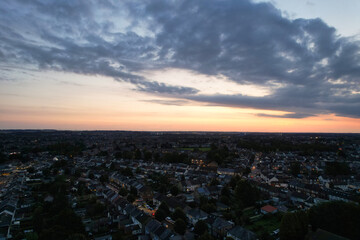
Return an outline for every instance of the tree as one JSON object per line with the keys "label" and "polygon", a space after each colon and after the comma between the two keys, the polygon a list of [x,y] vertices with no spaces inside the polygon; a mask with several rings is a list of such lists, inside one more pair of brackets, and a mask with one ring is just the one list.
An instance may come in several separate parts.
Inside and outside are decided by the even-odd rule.
{"label": "tree", "polygon": [[98,203],[88,205],[87,208],[87,214],[92,217],[98,216],[102,214],[105,210],[105,206],[102,204],[98,202]]}
{"label": "tree", "polygon": [[119,194],[122,196],[126,196],[128,193],[127,189],[125,188],[120,188],[119,190]]}
{"label": "tree", "polygon": [[221,191],[221,195],[223,196],[230,197],[230,193],[231,195],[229,188],[225,186]]}
{"label": "tree", "polygon": [[133,174],[132,170],[128,167],[124,168],[123,167],[120,171],[121,174],[125,176],[133,176]]}
{"label": "tree", "polygon": [[127,200],[131,203],[133,203],[136,199],[134,195],[130,194],[127,196]]}
{"label": "tree", "polygon": [[123,240],[124,238],[124,234],[125,236],[124,232],[120,231],[115,232],[117,233],[112,234],[112,239],[115,240]]}
{"label": "tree", "polygon": [[74,240],[85,240],[87,239],[85,235],[83,234],[76,233],[71,235],[70,234],[69,239]]}
{"label": "tree", "polygon": [[6,155],[2,152],[0,152],[0,164],[1,164],[7,161],[8,159]]}
{"label": "tree", "polygon": [[100,180],[101,183],[105,183],[108,182],[109,178],[107,174],[103,175],[101,175]]}
{"label": "tree", "polygon": [[151,160],[152,158],[152,153],[148,151],[147,150],[144,154],[144,159],[147,160]]}
{"label": "tree", "polygon": [[243,175],[247,176],[247,175],[251,173],[251,171],[250,167],[246,167],[243,173]]}
{"label": "tree", "polygon": [[25,239],[25,237],[24,233],[20,232],[18,232],[13,239],[14,240],[21,240]]}
{"label": "tree", "polygon": [[167,213],[162,209],[158,209],[155,213],[155,219],[156,219],[161,222],[162,221],[167,217]]}
{"label": "tree", "polygon": [[109,155],[108,151],[100,151],[97,155],[97,156],[101,156],[105,157]]}
{"label": "tree", "polygon": [[187,218],[186,215],[181,208],[176,208],[174,212],[171,217],[173,218],[171,219],[181,219],[185,222],[187,222]]}
{"label": "tree", "polygon": [[34,167],[30,167],[26,170],[30,173],[35,173],[35,171]]}
{"label": "tree", "polygon": [[210,183],[210,186],[216,186],[220,184],[218,180],[215,178],[213,178]]}
{"label": "tree", "polygon": [[163,210],[166,214],[166,215],[170,214],[170,211],[168,205],[167,206],[166,202],[162,202],[158,208],[159,209]]}
{"label": "tree", "polygon": [[239,176],[240,175],[235,175],[237,176],[233,176],[231,179],[229,184],[232,189],[236,189],[235,188],[237,184],[241,179]]}
{"label": "tree", "polygon": [[130,194],[135,195],[133,196],[137,196],[138,192],[136,188],[132,186],[131,186],[130,190]]}
{"label": "tree", "polygon": [[208,227],[206,223],[202,220],[199,220],[195,225],[194,229],[194,233],[200,236],[201,235],[202,235],[206,232],[208,231]]}
{"label": "tree", "polygon": [[301,211],[296,212],[292,213],[289,212],[285,214],[282,218],[280,228],[280,239],[283,240],[303,240],[307,232],[308,226],[308,221],[306,213]]}
{"label": "tree", "polygon": [[40,206],[36,208],[33,213],[33,226],[35,231],[37,232],[41,232],[43,225],[43,208],[44,207]]}
{"label": "tree", "polygon": [[116,151],[118,152],[115,152],[114,156],[116,159],[120,159],[124,156],[123,155],[121,151]]}
{"label": "tree", "polygon": [[200,207],[200,208],[207,213],[212,213],[216,211],[216,206],[212,203],[207,203],[203,205]]}
{"label": "tree", "polygon": [[135,150],[135,154],[134,158],[137,159],[141,159],[142,158],[142,154],[140,150],[138,149]]}
{"label": "tree", "polygon": [[341,175],[347,175],[351,173],[350,169],[347,163],[343,162],[328,162],[326,163],[325,172],[326,174],[334,176]]}
{"label": "tree", "polygon": [[[47,184],[42,184],[40,188],[44,193],[44,195],[51,195],[55,197],[51,204],[45,203],[41,206],[37,206],[34,210],[32,217],[33,221],[33,227],[37,235],[39,240],[48,239],[85,239],[79,236],[86,233],[80,217],[77,216],[69,205],[68,200],[66,196],[68,193],[67,185],[63,176],[56,177],[54,182]],[[37,239],[36,235],[31,236],[24,236],[28,239]]]}
{"label": "tree", "polygon": [[30,233],[26,233],[26,239],[29,240],[38,240],[38,234],[35,232],[28,232]]}
{"label": "tree", "polygon": [[238,182],[235,189],[235,194],[236,198],[240,200],[244,206],[244,207],[248,207],[252,206],[260,199],[260,195],[259,190],[252,186],[249,182],[242,180],[240,181],[238,181]]}
{"label": "tree", "polygon": [[360,206],[352,203],[348,203],[341,201],[334,201],[332,202],[326,202],[312,207],[309,211],[309,220],[314,230],[318,228],[352,239],[360,239]]}
{"label": "tree", "polygon": [[46,168],[42,170],[44,176],[49,176],[50,174],[50,169],[48,168]]}
{"label": "tree", "polygon": [[179,190],[177,186],[173,186],[172,188],[171,186],[170,192],[173,196],[177,196],[179,192]]}
{"label": "tree", "polygon": [[230,200],[229,197],[225,196],[221,196],[219,200],[221,200],[219,201],[225,204],[228,205],[230,204]]}
{"label": "tree", "polygon": [[216,240],[207,232],[205,233],[198,238],[198,240]]}
{"label": "tree", "polygon": [[113,162],[111,163],[109,168],[111,169],[109,170],[115,170],[115,164]]}
{"label": "tree", "polygon": [[186,223],[181,219],[177,219],[174,224],[174,228],[175,232],[181,235],[184,235],[186,231]]}
{"label": "tree", "polygon": [[300,172],[300,163],[298,162],[294,162],[296,163],[292,163],[290,167],[290,171],[293,176],[297,176]]}

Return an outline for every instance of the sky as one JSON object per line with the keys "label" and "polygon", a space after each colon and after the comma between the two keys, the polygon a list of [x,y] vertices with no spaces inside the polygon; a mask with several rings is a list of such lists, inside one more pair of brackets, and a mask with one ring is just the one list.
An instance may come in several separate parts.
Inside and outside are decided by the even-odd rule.
{"label": "sky", "polygon": [[153,0],[149,1],[125,0],[79,0],[75,1],[37,0],[1,0],[0,5],[0,129],[136,130],[143,131],[224,131],[255,132],[360,132],[360,14],[360,0],[273,0],[269,1],[231,0]]}

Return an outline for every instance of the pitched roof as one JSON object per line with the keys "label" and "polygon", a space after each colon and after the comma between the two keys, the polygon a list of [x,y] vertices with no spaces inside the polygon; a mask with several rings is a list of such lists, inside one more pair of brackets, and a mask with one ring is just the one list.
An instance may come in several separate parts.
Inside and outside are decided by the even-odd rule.
{"label": "pitched roof", "polygon": [[205,218],[209,215],[207,213],[198,208],[192,208],[194,209],[190,209],[187,213],[187,215],[189,215],[194,218]]}
{"label": "pitched roof", "polygon": [[220,229],[227,227],[233,226],[232,225],[232,224],[224,219],[223,219],[219,217],[217,218],[216,218],[212,225],[212,227]]}
{"label": "pitched roof", "polygon": [[146,225],[146,229],[150,232],[153,232],[151,233],[155,232],[155,230],[161,226],[161,223],[159,221],[152,219],[154,220],[149,221]]}
{"label": "pitched roof", "polygon": [[243,240],[252,240],[256,239],[256,234],[251,231],[248,230],[242,227],[237,225],[238,226],[236,226],[228,231],[228,235],[230,235]]}
{"label": "pitched roof", "polygon": [[270,205],[267,205],[263,207],[260,209],[262,210],[270,213],[277,210],[277,208]]}
{"label": "pitched roof", "polygon": [[144,213],[141,213],[141,214],[135,217],[137,221],[138,221],[143,224],[144,222],[145,224],[146,220],[147,222],[150,217]]}

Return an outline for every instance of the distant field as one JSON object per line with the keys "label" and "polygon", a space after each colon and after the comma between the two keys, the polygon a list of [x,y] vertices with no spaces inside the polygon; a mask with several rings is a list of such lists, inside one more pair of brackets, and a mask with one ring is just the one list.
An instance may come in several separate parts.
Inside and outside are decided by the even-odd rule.
{"label": "distant field", "polygon": [[200,151],[207,152],[205,151],[210,151],[211,149],[210,147],[198,148],[187,147],[183,148],[178,148],[179,150],[194,151],[196,149]]}

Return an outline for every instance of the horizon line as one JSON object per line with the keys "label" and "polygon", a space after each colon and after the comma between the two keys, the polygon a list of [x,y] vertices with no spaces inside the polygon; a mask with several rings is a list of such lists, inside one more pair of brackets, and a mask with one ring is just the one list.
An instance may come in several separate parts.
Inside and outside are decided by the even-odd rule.
{"label": "horizon line", "polygon": [[166,133],[256,133],[277,134],[360,134],[360,132],[273,132],[269,131],[265,132],[249,131],[213,131],[191,130],[123,130],[115,129],[111,130],[107,129],[107,130],[98,129],[94,130],[86,129],[48,129],[26,128],[20,128],[16,129],[13,128],[9,129],[0,129],[0,132],[5,131],[56,131],[60,132],[62,131],[83,132],[146,132],[153,133],[151,132]]}

